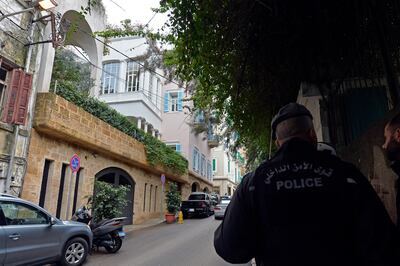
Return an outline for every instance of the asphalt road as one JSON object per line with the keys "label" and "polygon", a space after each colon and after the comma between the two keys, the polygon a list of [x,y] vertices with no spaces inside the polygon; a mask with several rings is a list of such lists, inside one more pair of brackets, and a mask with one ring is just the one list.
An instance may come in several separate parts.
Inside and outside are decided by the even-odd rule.
{"label": "asphalt road", "polygon": [[141,230],[130,233],[125,240],[121,249],[117,254],[108,254],[104,251],[95,252],[89,256],[85,265],[90,266],[174,266],[220,266],[233,265],[223,261],[216,253],[213,246],[213,235],[215,230],[221,221],[216,221],[213,216],[203,219],[191,219],[185,220],[183,225],[179,224],[164,224]]}

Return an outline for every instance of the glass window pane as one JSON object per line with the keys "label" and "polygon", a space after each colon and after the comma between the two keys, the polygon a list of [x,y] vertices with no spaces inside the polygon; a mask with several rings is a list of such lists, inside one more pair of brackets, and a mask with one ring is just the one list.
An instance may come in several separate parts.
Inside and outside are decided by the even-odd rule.
{"label": "glass window pane", "polygon": [[11,202],[3,202],[0,204],[5,217],[7,225],[24,225],[43,224],[48,224],[48,219],[47,215],[32,207],[23,204]]}
{"label": "glass window pane", "polygon": [[6,79],[7,74],[7,70],[6,70],[2,68],[0,68],[0,81],[5,81]]}

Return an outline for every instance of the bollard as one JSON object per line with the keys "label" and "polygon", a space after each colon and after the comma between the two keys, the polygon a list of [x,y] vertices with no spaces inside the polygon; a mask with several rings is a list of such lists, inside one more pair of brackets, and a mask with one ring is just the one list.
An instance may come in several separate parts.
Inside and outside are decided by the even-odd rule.
{"label": "bollard", "polygon": [[182,211],[179,211],[178,216],[178,224],[183,224],[183,215]]}

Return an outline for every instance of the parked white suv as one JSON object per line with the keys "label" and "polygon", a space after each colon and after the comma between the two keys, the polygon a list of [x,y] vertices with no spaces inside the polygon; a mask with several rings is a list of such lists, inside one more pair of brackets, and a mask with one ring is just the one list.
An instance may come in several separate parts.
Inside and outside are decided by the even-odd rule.
{"label": "parked white suv", "polygon": [[41,265],[47,263],[59,262],[61,265],[70,266],[78,266],[83,264],[91,247],[92,239],[92,233],[90,229],[86,224],[59,220],[40,207],[30,202],[5,194],[0,194],[0,265]]}

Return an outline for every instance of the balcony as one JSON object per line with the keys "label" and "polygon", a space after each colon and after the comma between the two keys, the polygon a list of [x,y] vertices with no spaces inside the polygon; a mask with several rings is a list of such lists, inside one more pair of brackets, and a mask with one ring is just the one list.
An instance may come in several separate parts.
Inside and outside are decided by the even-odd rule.
{"label": "balcony", "polygon": [[209,148],[215,148],[219,146],[219,136],[213,134],[209,134],[208,137],[208,144]]}

